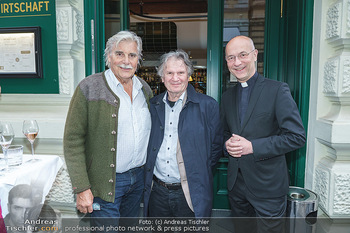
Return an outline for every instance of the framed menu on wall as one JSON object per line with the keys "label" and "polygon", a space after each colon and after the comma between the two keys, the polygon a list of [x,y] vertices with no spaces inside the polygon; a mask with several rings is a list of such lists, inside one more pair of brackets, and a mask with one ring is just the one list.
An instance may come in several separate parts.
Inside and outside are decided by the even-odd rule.
{"label": "framed menu on wall", "polygon": [[41,39],[41,32],[40,27],[17,27],[13,28],[0,28],[0,78],[42,78],[42,62]]}

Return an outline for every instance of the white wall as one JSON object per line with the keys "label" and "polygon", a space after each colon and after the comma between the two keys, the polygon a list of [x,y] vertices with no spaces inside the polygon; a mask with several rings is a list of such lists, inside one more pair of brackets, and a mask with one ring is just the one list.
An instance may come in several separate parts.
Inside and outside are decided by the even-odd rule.
{"label": "white wall", "polygon": [[341,217],[350,217],[350,45],[350,0],[315,0],[314,21],[313,49],[310,90],[310,103],[308,137],[307,148],[307,157],[305,187],[314,191],[318,194],[320,199],[319,206],[326,215],[333,219]]}

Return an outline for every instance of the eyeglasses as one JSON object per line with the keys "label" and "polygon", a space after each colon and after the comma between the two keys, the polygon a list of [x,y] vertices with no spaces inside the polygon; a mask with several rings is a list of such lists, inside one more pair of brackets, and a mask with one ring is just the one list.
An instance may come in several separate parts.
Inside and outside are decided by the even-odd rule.
{"label": "eyeglasses", "polygon": [[134,60],[138,58],[138,55],[136,53],[132,53],[126,54],[124,52],[120,51],[115,51],[115,56],[116,58],[121,60],[125,59],[126,55],[127,55],[129,60]]}
{"label": "eyeglasses", "polygon": [[225,58],[227,62],[232,62],[236,61],[237,57],[240,61],[247,59],[249,54],[256,50],[257,49],[253,49],[253,50],[247,53],[245,52],[241,52],[243,53],[238,54],[238,56],[231,55],[226,57],[227,58]]}

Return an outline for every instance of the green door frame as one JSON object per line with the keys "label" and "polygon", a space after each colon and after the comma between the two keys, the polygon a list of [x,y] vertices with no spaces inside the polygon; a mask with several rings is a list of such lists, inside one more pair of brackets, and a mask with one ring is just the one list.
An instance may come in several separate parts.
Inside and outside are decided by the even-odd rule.
{"label": "green door frame", "polygon": [[223,56],[223,29],[224,7],[224,0],[208,0],[208,12],[207,35],[207,94],[212,97],[218,101],[220,101],[222,92],[222,78]]}
{"label": "green door frame", "polygon": [[[312,42],[313,0],[308,1],[300,0],[283,0],[284,9],[281,10],[281,1],[270,0],[266,0],[265,48],[264,61],[264,76],[286,82],[291,86],[292,94],[298,105],[305,128],[306,130],[308,125],[309,91],[311,62]],[[224,0],[208,0],[208,22],[207,55],[207,94],[220,101],[222,89],[223,45],[223,32]],[[104,46],[104,2],[96,0],[84,0],[85,15],[86,73],[88,75],[95,72],[100,72],[105,69],[103,57]],[[287,156],[288,164],[290,171],[291,185],[304,187],[306,146]],[[121,30],[125,30],[129,28],[129,19],[128,0],[120,0],[120,7]],[[225,169],[224,163],[227,163],[224,158],[220,160],[220,170]],[[221,204],[219,208],[225,208]]]}
{"label": "green door frame", "polygon": [[[207,94],[220,102],[222,93],[222,78],[223,56],[223,30],[224,8],[224,0],[208,0],[208,15],[207,38]],[[217,164],[213,173],[213,193],[214,191],[213,206],[214,209],[229,209],[228,193],[227,188],[227,170],[228,158],[222,157]]]}
{"label": "green door frame", "polygon": [[[266,50],[264,60],[264,76],[288,83],[291,89],[292,95],[298,106],[304,126],[307,132],[309,107],[310,82],[311,64],[312,49],[313,17],[313,0],[303,1],[305,0],[286,0],[280,1],[266,0],[265,46]],[[304,187],[306,155],[306,145],[298,150],[288,153],[286,157],[290,176],[290,185]]]}
{"label": "green door frame", "polygon": [[105,44],[104,46],[104,1],[96,0],[84,0],[84,7],[85,43],[85,68],[86,76],[90,75],[94,73],[100,72],[104,70],[104,61],[103,56]]}
{"label": "green door frame", "polygon": [[120,16],[121,24],[120,26],[121,30],[128,30],[130,27],[130,23],[129,6],[129,1],[127,0],[120,0],[120,10],[121,8]]}

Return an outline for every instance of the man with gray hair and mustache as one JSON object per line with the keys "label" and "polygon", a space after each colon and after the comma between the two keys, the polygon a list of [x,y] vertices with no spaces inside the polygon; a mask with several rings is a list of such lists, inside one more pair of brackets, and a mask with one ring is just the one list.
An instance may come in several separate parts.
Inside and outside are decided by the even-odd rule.
{"label": "man with gray hair and mustache", "polygon": [[[107,40],[105,52],[105,59],[108,69],[103,72],[90,75],[80,82],[71,100],[66,122],[64,136],[64,155],[74,191],[77,195],[76,206],[81,213],[91,213],[94,226],[103,226],[106,222],[99,222],[102,217],[111,220],[107,223],[118,226],[119,217],[138,217],[139,210],[144,188],[143,167],[146,161],[147,148],[151,127],[151,122],[148,104],[153,94],[147,82],[134,75],[142,58],[142,40],[135,33],[127,31],[121,31]],[[93,203],[99,208],[93,208]]]}

